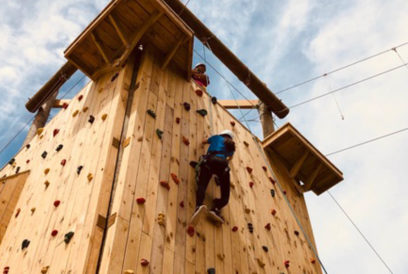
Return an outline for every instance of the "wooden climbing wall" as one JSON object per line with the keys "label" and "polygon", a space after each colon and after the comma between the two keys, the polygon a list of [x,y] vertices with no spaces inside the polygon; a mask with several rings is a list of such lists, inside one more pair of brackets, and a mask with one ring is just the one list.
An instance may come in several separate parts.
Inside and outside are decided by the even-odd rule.
{"label": "wooden climbing wall", "polygon": [[[90,83],[71,100],[68,106],[62,109],[30,143],[27,147],[23,147],[15,157],[15,164],[5,166],[0,172],[0,177],[13,175],[17,170],[30,171],[0,246],[0,269],[8,269],[8,273],[85,273],[85,268],[96,261],[92,256],[99,253],[103,229],[97,226],[99,214],[106,214],[116,157],[118,149],[111,145],[113,138],[120,139],[121,129],[133,65],[132,61],[118,72],[109,73],[94,83]],[[70,232],[75,232],[69,244],[64,242],[65,235]],[[22,249],[23,240],[29,241],[28,247]]]}
{"label": "wooden climbing wall", "polygon": [[[278,188],[271,182],[267,164],[261,154],[259,141],[227,111],[218,104],[212,104],[206,91],[200,96],[196,94],[197,86],[186,81],[172,69],[160,70],[160,56],[152,52],[145,55],[136,81],[137,87],[126,129],[126,139],[130,142],[123,151],[112,203],[111,214],[116,216],[116,222],[108,229],[101,262],[100,273],[207,273],[208,269],[213,268],[218,273],[321,273],[318,263]],[[201,143],[205,138],[224,129],[230,129],[235,133],[237,149],[231,164],[231,195],[229,204],[222,211],[227,223],[219,227],[215,226],[204,217],[195,228],[194,233],[189,234],[189,221],[195,206],[195,170],[189,166],[189,162],[204,154],[206,149]],[[277,157],[273,162],[276,174],[306,231],[314,244],[311,228],[303,196],[291,185],[292,181]],[[212,181],[207,191],[206,203],[210,205],[213,198],[219,196],[219,188]],[[195,111],[204,109],[209,113],[204,117]],[[184,103],[189,103],[190,111],[185,110]],[[247,228],[250,222],[253,227],[253,233]],[[271,194],[271,188],[276,193],[274,198]],[[270,213],[276,209],[275,217]]]}
{"label": "wooden climbing wall", "polygon": [[[9,273],[79,273],[124,273],[173,273],[177,274],[206,273],[211,267],[218,273],[321,273],[318,263],[279,189],[273,183],[258,139],[253,137],[247,129],[219,104],[213,104],[205,90],[201,96],[196,93],[197,87],[193,82],[186,82],[181,73],[173,65],[161,70],[162,56],[153,49],[147,47],[140,62],[134,55],[120,71],[107,74],[94,83],[89,84],[45,127],[44,131],[33,139],[29,148],[22,148],[15,158],[16,166],[8,165],[0,172],[0,177],[14,174],[17,167],[31,171],[22,190],[0,247],[0,268],[9,267]],[[205,153],[206,147],[200,144],[205,138],[224,129],[231,129],[235,134],[237,149],[231,164],[231,190],[230,203],[221,211],[227,222],[221,226],[215,226],[203,217],[192,232],[188,223],[195,206],[195,171],[188,163]],[[303,196],[292,186],[293,182],[277,156],[269,155],[277,181],[283,186],[289,200],[313,244],[313,236]],[[205,203],[210,205],[213,198],[219,196],[219,189],[212,180],[208,188]],[[67,232],[75,232],[70,242],[63,242]],[[132,76],[135,67],[139,68],[133,85]],[[196,112],[204,108],[208,114],[203,116]],[[29,245],[22,249],[23,240],[29,240]],[[189,103],[190,111],[185,110],[184,103]],[[64,148],[55,151],[61,143]],[[90,115],[95,118],[90,123]],[[272,198],[271,189],[276,194]],[[48,155],[42,157],[44,150]]]}

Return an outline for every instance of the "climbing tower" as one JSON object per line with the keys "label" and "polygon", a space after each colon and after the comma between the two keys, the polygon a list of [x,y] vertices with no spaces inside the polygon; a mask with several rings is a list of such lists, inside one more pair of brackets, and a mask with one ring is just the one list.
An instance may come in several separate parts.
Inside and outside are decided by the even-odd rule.
{"label": "climbing tower", "polygon": [[[178,0],[113,0],[65,51],[67,62],[26,104],[28,110],[42,114],[47,106],[60,108],[59,113],[45,126],[34,123],[32,136],[9,163],[0,172],[0,267],[4,273],[215,273],[322,273],[303,193],[310,190],[319,195],[342,180],[342,173],[290,124],[285,125],[260,140],[227,111],[227,103],[210,96],[205,88],[197,85],[191,78],[193,37],[200,39],[256,94],[266,110],[281,118],[289,112],[280,100],[187,9]],[[195,205],[195,170],[188,164],[206,152],[201,141],[225,128],[234,131],[237,150],[231,162],[231,202],[222,210],[226,223],[218,227],[204,217],[195,227],[188,224]],[[77,68],[92,80],[71,100],[54,100],[56,91]],[[219,196],[219,187],[211,181],[204,203],[210,204],[213,198]]]}

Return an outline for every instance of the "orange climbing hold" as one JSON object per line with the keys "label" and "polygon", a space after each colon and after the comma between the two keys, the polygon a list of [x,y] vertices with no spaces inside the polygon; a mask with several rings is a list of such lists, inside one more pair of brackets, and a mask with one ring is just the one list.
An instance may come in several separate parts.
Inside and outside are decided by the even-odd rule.
{"label": "orange climbing hold", "polygon": [[166,181],[160,181],[160,185],[165,188],[169,190],[170,190],[170,186],[168,182]]}
{"label": "orange climbing hold", "polygon": [[61,161],[61,165],[64,166],[65,166],[66,162],[66,159],[64,159]]}
{"label": "orange climbing hold", "polygon": [[248,147],[249,145],[249,143],[245,141],[243,141],[244,145]]}
{"label": "orange climbing hold", "polygon": [[102,118],[103,121],[105,121],[108,115],[106,113],[104,114],[103,114],[101,118]]}
{"label": "orange climbing hold", "polygon": [[45,181],[44,184],[47,189],[50,183],[49,181]]}
{"label": "orange climbing hold", "polygon": [[180,181],[177,176],[176,174],[172,173],[170,174],[173,181],[178,185],[179,185]]}
{"label": "orange climbing hold", "polygon": [[21,210],[19,207],[16,211],[15,217],[16,219],[19,215],[21,211]]}
{"label": "orange climbing hold", "polygon": [[92,173],[89,173],[87,177],[88,181],[90,182],[93,178],[93,177]]}
{"label": "orange climbing hold", "polygon": [[190,237],[193,237],[194,235],[195,230],[193,226],[190,226],[187,228],[187,232]]}
{"label": "orange climbing hold", "polygon": [[235,121],[231,121],[230,123],[233,128],[236,124]]}

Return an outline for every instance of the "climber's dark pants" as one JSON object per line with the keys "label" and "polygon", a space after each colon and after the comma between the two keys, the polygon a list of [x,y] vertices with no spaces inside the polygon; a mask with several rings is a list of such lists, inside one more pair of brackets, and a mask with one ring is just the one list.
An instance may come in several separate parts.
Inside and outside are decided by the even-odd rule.
{"label": "climber's dark pants", "polygon": [[214,155],[203,155],[196,169],[197,171],[197,182],[196,201],[196,205],[199,206],[203,203],[207,187],[212,175],[216,175],[219,179],[221,190],[221,197],[218,199],[214,199],[213,203],[213,207],[219,209],[223,207],[228,203],[230,194],[230,178],[228,162],[226,159],[221,158]]}

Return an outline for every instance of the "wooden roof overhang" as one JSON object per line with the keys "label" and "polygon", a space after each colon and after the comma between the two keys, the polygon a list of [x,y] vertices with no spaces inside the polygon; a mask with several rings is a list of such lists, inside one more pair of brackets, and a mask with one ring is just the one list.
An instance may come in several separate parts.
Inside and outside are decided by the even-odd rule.
{"label": "wooden roof overhang", "polygon": [[74,41],[64,52],[66,58],[90,78],[95,81],[100,74],[122,65],[136,46],[140,43],[147,43],[154,46],[163,55],[162,68],[173,62],[185,74],[186,78],[190,78],[192,62],[193,38],[193,31],[163,2],[159,0],[113,0],[107,6]]}
{"label": "wooden roof overhang", "polygon": [[291,177],[299,180],[304,184],[295,186],[301,191],[304,192],[311,190],[316,194],[319,195],[344,179],[342,172],[319,151],[303,136],[289,123],[287,123],[276,131],[265,138],[262,142],[263,147],[267,154],[271,152],[278,155],[288,170]]}

